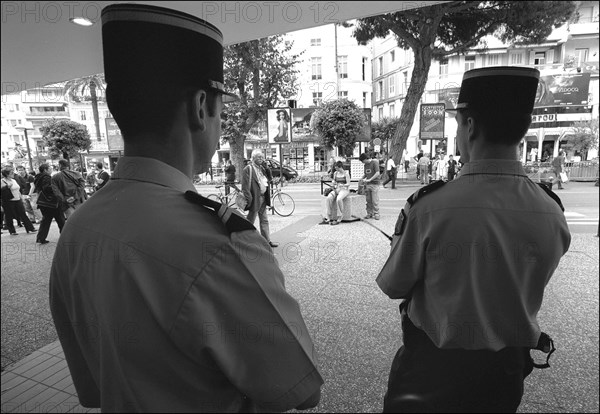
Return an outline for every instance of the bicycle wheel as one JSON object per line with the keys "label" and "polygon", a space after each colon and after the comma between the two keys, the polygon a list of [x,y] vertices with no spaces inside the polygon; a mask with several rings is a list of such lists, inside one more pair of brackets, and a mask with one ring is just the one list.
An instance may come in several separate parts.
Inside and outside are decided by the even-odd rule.
{"label": "bicycle wheel", "polygon": [[290,216],[294,212],[295,208],[295,203],[292,197],[286,193],[278,192],[273,196],[272,201],[272,206],[277,214],[283,217]]}
{"label": "bicycle wheel", "polygon": [[219,195],[215,194],[210,194],[205,197],[207,198],[214,201],[221,203],[222,201]]}

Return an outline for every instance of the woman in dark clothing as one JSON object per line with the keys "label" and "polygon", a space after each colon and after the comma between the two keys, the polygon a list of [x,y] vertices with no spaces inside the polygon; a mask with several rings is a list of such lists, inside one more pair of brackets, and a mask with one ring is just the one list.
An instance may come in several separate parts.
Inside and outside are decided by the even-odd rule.
{"label": "woman in dark clothing", "polygon": [[13,219],[18,219],[25,227],[27,233],[35,233],[36,230],[27,216],[25,210],[21,197],[20,186],[14,178],[14,172],[12,167],[6,167],[1,170],[2,178],[1,190],[2,199],[2,203],[5,213],[5,223],[11,235],[17,235],[13,223]]}
{"label": "woman in dark clothing", "polygon": [[40,225],[37,237],[37,243],[44,244],[48,243],[47,237],[52,220],[55,219],[61,232],[65,222],[64,214],[59,207],[59,201],[52,189],[51,180],[51,176],[48,171],[49,169],[49,164],[41,164],[39,167],[39,174],[36,175],[34,182],[34,191],[38,194],[37,207],[41,210],[43,218]]}

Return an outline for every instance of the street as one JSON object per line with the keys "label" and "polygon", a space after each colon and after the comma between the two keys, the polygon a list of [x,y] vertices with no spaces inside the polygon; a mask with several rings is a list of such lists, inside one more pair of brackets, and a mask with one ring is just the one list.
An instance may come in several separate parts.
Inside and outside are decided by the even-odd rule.
{"label": "street", "polygon": [[[591,233],[596,234],[598,230],[599,206],[599,187],[595,187],[593,182],[571,182],[566,184],[564,190],[555,190],[556,194],[560,197],[565,208],[565,216],[572,233]],[[282,190],[292,196],[295,200],[296,208],[292,216],[318,215],[321,211],[321,205],[320,184],[288,183]],[[395,190],[390,189],[391,183],[387,183],[387,188],[380,189],[380,215],[385,216],[397,216],[409,196],[420,188],[419,184],[407,185],[397,185]],[[199,192],[204,195],[214,193],[214,186],[197,186]],[[355,184],[350,188],[356,188]]]}

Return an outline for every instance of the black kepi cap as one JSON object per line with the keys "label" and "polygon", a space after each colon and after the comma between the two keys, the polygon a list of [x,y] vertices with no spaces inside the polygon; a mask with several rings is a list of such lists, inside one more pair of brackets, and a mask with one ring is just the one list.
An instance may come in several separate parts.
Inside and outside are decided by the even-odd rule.
{"label": "black kepi cap", "polygon": [[499,114],[508,112],[520,114],[531,114],[533,110],[540,73],[536,68],[512,67],[495,67],[475,69],[465,72],[462,81],[457,105],[455,109],[449,109],[445,111],[456,111],[462,109],[467,109],[479,111],[498,111]]}
{"label": "black kepi cap", "polygon": [[235,95],[227,92],[224,87],[223,66],[223,36],[220,30],[213,25],[197,17],[171,9],[140,4],[117,4],[106,6],[101,13],[105,79],[108,85],[112,83],[143,83],[150,87],[168,87],[168,85],[196,86],[215,90],[223,94],[223,101],[227,102],[238,99]]}

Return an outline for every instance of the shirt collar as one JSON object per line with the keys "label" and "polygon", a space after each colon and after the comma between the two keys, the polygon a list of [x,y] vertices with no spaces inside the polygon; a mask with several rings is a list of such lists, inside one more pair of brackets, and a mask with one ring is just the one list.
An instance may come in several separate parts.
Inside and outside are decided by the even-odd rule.
{"label": "shirt collar", "polygon": [[133,180],[152,183],[175,189],[182,192],[191,191],[197,192],[190,178],[175,168],[161,161],[152,158],[124,156],[119,159],[115,170],[112,179],[122,179]]}
{"label": "shirt collar", "polygon": [[520,161],[512,160],[482,159],[484,160],[481,160],[469,162],[464,165],[461,171],[461,176],[472,175],[498,175],[521,176],[527,176],[521,162]]}

